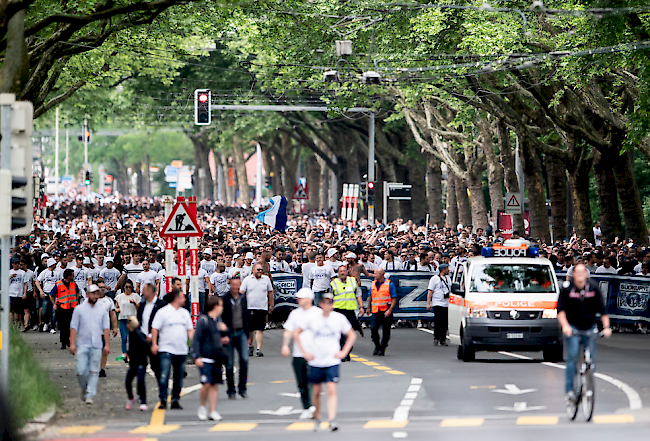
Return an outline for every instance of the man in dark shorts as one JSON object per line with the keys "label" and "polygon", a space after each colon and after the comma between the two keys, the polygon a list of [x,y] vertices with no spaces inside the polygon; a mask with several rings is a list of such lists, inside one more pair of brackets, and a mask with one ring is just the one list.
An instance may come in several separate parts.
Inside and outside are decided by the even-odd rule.
{"label": "man in dark shorts", "polygon": [[272,313],[274,303],[273,290],[273,286],[269,277],[263,274],[264,269],[262,263],[256,263],[253,267],[252,274],[244,279],[240,288],[240,294],[246,296],[249,316],[250,335],[248,340],[249,348],[249,356],[253,356],[253,338],[255,338],[257,347],[256,354],[259,358],[264,355],[261,350],[263,339],[263,332],[266,325],[267,313]]}

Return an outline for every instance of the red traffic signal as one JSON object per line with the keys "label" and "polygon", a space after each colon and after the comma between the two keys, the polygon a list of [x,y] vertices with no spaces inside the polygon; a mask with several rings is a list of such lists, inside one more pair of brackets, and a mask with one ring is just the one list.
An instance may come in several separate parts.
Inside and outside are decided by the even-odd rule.
{"label": "red traffic signal", "polygon": [[211,113],[210,109],[211,101],[211,91],[207,89],[198,89],[194,91],[195,105],[195,125],[209,125],[211,122]]}
{"label": "red traffic signal", "polygon": [[367,184],[367,188],[370,190],[374,190],[375,186],[375,183],[373,182],[368,182]]}
{"label": "red traffic signal", "polygon": [[209,98],[207,93],[202,93],[198,95],[198,101],[202,103],[204,103],[208,102]]}

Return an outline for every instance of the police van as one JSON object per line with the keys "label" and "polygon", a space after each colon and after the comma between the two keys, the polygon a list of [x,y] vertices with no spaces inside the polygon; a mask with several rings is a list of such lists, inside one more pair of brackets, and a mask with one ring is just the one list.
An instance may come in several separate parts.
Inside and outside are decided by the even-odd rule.
{"label": "police van", "polygon": [[457,266],[451,283],[448,309],[450,341],[458,346],[458,358],[466,362],[474,360],[477,351],[499,351],[504,350],[543,351],[544,361],[561,361],[563,357],[562,334],[557,318],[556,306],[560,287],[551,262],[538,256],[538,250],[525,240],[507,240],[502,244],[483,248],[481,256],[473,257]]}

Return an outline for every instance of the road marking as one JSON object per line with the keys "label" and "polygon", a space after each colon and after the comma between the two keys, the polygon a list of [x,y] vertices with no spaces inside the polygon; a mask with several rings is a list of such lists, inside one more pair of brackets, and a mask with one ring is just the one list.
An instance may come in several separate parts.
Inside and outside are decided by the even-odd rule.
{"label": "road marking", "polygon": [[519,389],[519,387],[514,384],[505,384],[505,389],[500,389],[492,390],[492,392],[510,395],[520,395],[537,391],[537,389]]}
{"label": "road marking", "polygon": [[384,366],[375,366],[374,368],[378,370],[386,371],[391,370],[392,370],[392,368]]}
{"label": "road marking", "polygon": [[294,414],[298,414],[302,412],[302,411],[298,409],[294,409],[293,406],[282,406],[275,410],[262,410],[258,413],[263,414],[277,416],[286,416]]}
{"label": "road marking", "polygon": [[314,429],[316,423],[314,422],[296,422],[291,424],[285,429],[288,431],[310,431]]}
{"label": "road marking", "polygon": [[546,406],[528,406],[526,402],[515,402],[513,407],[500,406],[496,407],[497,410],[517,412],[517,413],[522,412],[540,410],[546,409]]}
{"label": "road marking", "polygon": [[403,428],[407,426],[408,420],[397,421],[393,420],[371,420],[366,423],[363,427],[365,429],[376,429],[397,428]]}
{"label": "road marking", "polygon": [[421,378],[411,378],[411,384],[406,393],[404,398],[394,412],[393,417],[393,421],[397,422],[408,421],[410,409],[414,402],[414,400],[417,396],[417,392],[419,391],[422,380]]}
{"label": "road marking", "polygon": [[635,419],[633,415],[597,415],[593,417],[593,422],[596,424],[625,424],[634,423]]}
{"label": "road marking", "polygon": [[421,378],[414,378],[411,380],[411,384],[414,385],[421,385],[423,383],[423,379]]}
{"label": "road marking", "polygon": [[106,426],[69,426],[63,428],[59,430],[59,434],[74,435],[91,435],[104,429]]}
{"label": "road marking", "polygon": [[293,398],[300,398],[300,393],[280,393],[281,397],[282,396]]}
{"label": "road marking", "polygon": [[160,403],[157,403],[152,413],[152,415],[150,421],[150,426],[160,426],[164,425],[165,413],[165,409],[160,409],[159,406]]}
{"label": "road marking", "polygon": [[[608,375],[596,372],[594,376],[613,385],[625,393],[629,402],[629,406],[631,410],[639,410],[643,408],[641,398],[637,391],[625,383]],[[533,358],[509,352],[499,351],[500,354],[524,360],[534,360]],[[541,364],[552,367],[565,370],[567,366],[550,362],[542,362]]]}
{"label": "road marking", "polygon": [[413,405],[414,401],[413,399],[403,399],[400,404],[400,406],[406,406],[410,407]]}
{"label": "road marking", "polygon": [[559,421],[559,417],[555,416],[522,416],[517,419],[516,424],[519,425],[556,425]]}
{"label": "road marking", "polygon": [[373,374],[369,375],[364,375],[354,376],[351,378],[364,378],[379,377],[379,375],[377,374]]}
{"label": "road marking", "polygon": [[440,427],[479,427],[486,421],[482,418],[452,418],[450,419],[443,419],[440,423]]}
{"label": "road marking", "polygon": [[497,387],[494,385],[490,385],[486,386],[471,386],[470,389],[494,389]]}
{"label": "road marking", "polygon": [[355,360],[354,361],[362,362],[366,362],[369,360],[362,358],[357,357],[353,359]]}
{"label": "road marking", "polygon": [[407,438],[408,434],[407,432],[403,431],[397,431],[393,433],[393,437],[396,438],[400,439]]}
{"label": "road marking", "polygon": [[130,431],[128,433],[135,434],[152,434],[157,435],[170,433],[177,430],[182,426],[178,425],[158,425],[154,426],[150,425],[144,425]]}
{"label": "road marking", "polygon": [[269,383],[274,384],[281,384],[294,382],[294,380],[282,380],[280,381],[272,381]]}
{"label": "road marking", "polygon": [[411,387],[410,385],[407,391],[408,392],[419,392],[421,386],[422,385],[416,384],[412,382]]}
{"label": "road marking", "polygon": [[407,392],[404,397],[406,399],[415,399],[417,397],[417,393],[415,392]]}
{"label": "road marking", "polygon": [[394,375],[404,375],[404,372],[395,370],[391,370],[389,371],[385,371],[388,373]]}
{"label": "road marking", "polygon": [[379,366],[379,363],[368,361],[370,362],[363,362],[363,364],[370,366]]}
{"label": "road marking", "polygon": [[221,423],[216,425],[209,429],[210,432],[244,432],[251,431],[259,425],[256,423]]}

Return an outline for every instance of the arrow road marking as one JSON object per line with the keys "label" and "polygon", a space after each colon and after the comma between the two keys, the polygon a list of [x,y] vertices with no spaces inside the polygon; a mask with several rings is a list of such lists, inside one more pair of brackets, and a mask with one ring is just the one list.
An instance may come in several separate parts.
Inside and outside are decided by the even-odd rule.
{"label": "arrow road marking", "polygon": [[500,389],[492,390],[492,393],[493,392],[510,395],[520,395],[532,392],[534,392],[538,389],[519,389],[519,387],[514,384],[505,384],[505,389]]}
{"label": "arrow road marking", "polygon": [[270,410],[262,410],[258,413],[263,414],[277,416],[287,416],[293,414],[298,414],[302,412],[301,410],[296,410],[291,406],[281,406],[281,407],[274,411]]}
{"label": "arrow road marking", "polygon": [[542,410],[546,408],[546,406],[534,406],[528,407],[526,402],[516,402],[513,407],[509,407],[501,406],[495,408],[498,410],[515,412],[519,413],[520,412]]}

